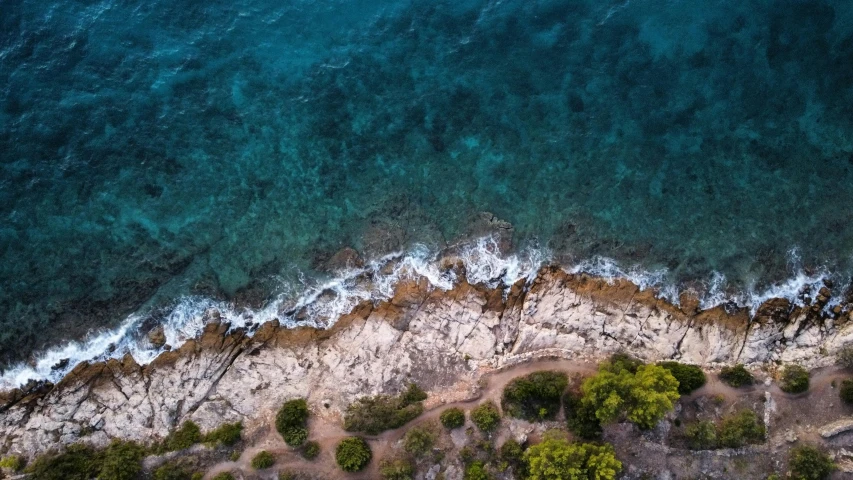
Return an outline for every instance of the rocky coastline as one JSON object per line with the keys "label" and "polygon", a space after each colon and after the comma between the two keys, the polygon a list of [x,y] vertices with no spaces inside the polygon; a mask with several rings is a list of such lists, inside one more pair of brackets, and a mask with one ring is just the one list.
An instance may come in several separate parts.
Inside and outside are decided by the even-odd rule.
{"label": "rocky coastline", "polygon": [[[811,369],[832,365],[834,352],[853,341],[853,323],[847,302],[830,312],[824,307],[833,293],[826,287],[812,305],[796,306],[783,299],[769,299],[751,316],[747,309],[722,306],[703,311],[686,295],[678,307],[625,280],[608,281],[583,274],[570,274],[554,266],[543,267],[532,282],[520,281],[510,287],[492,289],[462,281],[449,291],[433,289],[425,279],[398,283],[393,299],[375,304],[364,301],[327,330],[281,328],[275,321],[260,326],[252,335],[217,321],[217,311],[208,311],[210,322],[201,336],[141,367],[131,358],[79,365],[57,384],[35,384],[0,394],[0,454],[30,457],[79,441],[105,447],[113,438],[146,442],[161,439],[187,419],[195,422],[206,432],[225,422],[242,421],[249,436],[266,428],[276,409],[288,398],[305,397],[319,416],[336,422],[349,403],[364,395],[396,392],[402,380],[415,382],[429,393],[428,407],[475,398],[481,377],[535,359],[559,359],[594,363],[616,352],[626,352],[649,362],[672,359],[710,369],[740,363],[771,378],[780,364],[796,363]],[[460,262],[450,268],[465,269]]]}

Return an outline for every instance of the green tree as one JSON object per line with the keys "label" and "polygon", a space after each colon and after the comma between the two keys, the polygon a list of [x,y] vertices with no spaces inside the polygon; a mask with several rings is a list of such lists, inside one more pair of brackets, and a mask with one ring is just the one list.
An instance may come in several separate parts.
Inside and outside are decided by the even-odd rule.
{"label": "green tree", "polygon": [[402,458],[396,458],[383,460],[380,464],[379,472],[383,480],[412,480],[414,477],[415,469],[411,462]]}
{"label": "green tree", "polygon": [[524,453],[524,458],[528,466],[528,480],[614,480],[622,468],[622,463],[616,459],[614,449],[610,444],[598,445],[583,443],[571,443],[564,439],[550,438],[538,444],[532,446]]}
{"label": "green tree", "polygon": [[363,432],[371,435],[375,435],[386,430],[400,427],[417,417],[423,412],[423,402],[427,394],[414,383],[408,385],[406,390],[395,397],[384,395],[378,395],[370,397],[362,397],[348,406],[344,416],[344,429],[351,432]]}
{"label": "green tree", "polygon": [[472,422],[483,432],[490,432],[496,428],[500,422],[501,415],[497,407],[494,402],[488,401],[475,408],[470,414]]}
{"label": "green tree", "polygon": [[800,446],[791,450],[789,464],[789,468],[791,472],[791,479],[796,480],[822,480],[827,479],[835,468],[835,466],[831,459],[823,452],[811,446]]}
{"label": "green tree", "polygon": [[300,453],[302,457],[309,461],[315,459],[319,454],[321,450],[320,444],[315,441],[307,441],[302,447]]}
{"label": "green tree", "polygon": [[685,395],[703,386],[706,382],[706,377],[702,369],[694,365],[689,365],[672,361],[662,362],[659,365],[668,370],[679,383],[678,390],[678,394]]}
{"label": "green tree", "polygon": [[782,373],[780,387],[785,393],[802,393],[808,390],[809,386],[809,374],[807,370],[798,365],[787,365]]}
{"label": "green tree", "polygon": [[716,427],[712,421],[700,421],[687,426],[685,433],[687,437],[690,448],[696,450],[702,450],[713,449],[717,447],[717,434]]}
{"label": "green tree", "polygon": [[719,441],[722,446],[732,448],[738,448],[745,445],[762,443],[764,441],[766,432],[764,424],[758,417],[754,411],[745,409],[723,419],[718,434]]}
{"label": "green tree", "polygon": [[597,438],[602,434],[601,422],[596,416],[594,405],[582,402],[582,393],[579,391],[568,391],[564,397],[563,402],[568,429],[573,433],[579,437],[586,440],[592,440]]}
{"label": "green tree", "polygon": [[532,421],[551,419],[559,412],[561,396],[569,383],[565,373],[553,371],[539,371],[513,380],[506,386],[503,392],[501,405],[504,412],[510,416]]}
{"label": "green tree", "polygon": [[614,421],[624,414],[628,420],[643,428],[651,428],[673,407],[673,403],[679,398],[678,389],[678,382],[667,369],[654,365],[642,365],[633,373],[626,369],[620,369],[614,373],[606,364],[596,375],[588,378],[584,381],[581,388],[583,393],[582,401],[594,409],[596,417],[603,423]]}
{"label": "green tree", "polygon": [[491,480],[491,476],[486,469],[484,463],[479,461],[477,461],[468,465],[465,470],[463,476],[463,480]]}
{"label": "green tree", "polygon": [[440,420],[443,426],[450,430],[463,426],[465,422],[465,416],[464,411],[458,408],[453,407],[447,409],[441,413]]}
{"label": "green tree", "polygon": [[297,447],[303,444],[308,436],[307,425],[307,421],[309,414],[307,403],[305,399],[300,398],[285,402],[277,414],[276,419],[276,429],[288,445]]}
{"label": "green tree", "polygon": [[140,445],[133,442],[125,442],[114,440],[106,449],[104,454],[102,467],[97,480],[131,480],[137,477],[142,468],[141,462],[145,455],[145,449]]}
{"label": "green tree", "polygon": [[264,450],[258,453],[252,458],[251,463],[252,468],[259,470],[266,469],[274,465],[275,461],[275,457],[270,453]]}
{"label": "green tree", "polygon": [[366,441],[358,437],[348,437],[341,441],[336,448],[336,461],[340,468],[347,472],[356,472],[362,470],[370,461],[372,457],[372,453],[370,448]]}
{"label": "green tree", "polygon": [[719,375],[720,379],[729,385],[736,388],[747,385],[751,385],[754,381],[752,374],[745,368],[743,364],[738,364],[733,367],[723,367]]}
{"label": "green tree", "polygon": [[427,453],[434,445],[436,438],[436,434],[433,428],[428,425],[424,425],[411,428],[405,435],[403,439],[404,450],[408,453],[418,457]]}

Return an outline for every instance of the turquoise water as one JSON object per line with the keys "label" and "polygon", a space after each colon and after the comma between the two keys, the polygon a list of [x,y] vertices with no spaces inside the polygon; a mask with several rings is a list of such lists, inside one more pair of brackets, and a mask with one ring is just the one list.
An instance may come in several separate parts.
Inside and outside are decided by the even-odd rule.
{"label": "turquoise water", "polygon": [[324,263],[339,249],[350,245],[369,258],[421,243],[438,248],[469,232],[478,212],[487,211],[513,224],[515,246],[540,245],[566,266],[603,255],[623,265],[664,272],[668,284],[700,288],[723,275],[730,291],[768,287],[805,269],[850,278],[853,235],[853,3],[839,0],[525,1],[384,2],[380,1],[41,1],[6,0],[0,22],[0,366],[25,358],[37,349],[115,325],[133,311],[152,312],[153,322],[188,294],[257,306],[323,276]]}

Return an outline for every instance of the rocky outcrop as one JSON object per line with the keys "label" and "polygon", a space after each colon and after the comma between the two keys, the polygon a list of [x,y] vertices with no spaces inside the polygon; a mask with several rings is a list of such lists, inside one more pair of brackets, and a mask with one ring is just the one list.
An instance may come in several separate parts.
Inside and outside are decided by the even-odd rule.
{"label": "rocky outcrop", "polygon": [[705,311],[690,307],[688,313],[627,281],[609,282],[584,275],[570,275],[557,268],[544,268],[530,285],[518,283],[507,289],[487,289],[462,282],[450,291],[432,290],[426,281],[401,283],[389,302],[360,304],[328,330],[285,329],[272,322],[261,326],[252,336],[213,321],[201,337],[157,358],[151,365],[140,366],[131,358],[78,366],[56,386],[43,385],[5,393],[0,412],[0,453],[36,454],[46,448],[80,440],[103,446],[113,437],[146,441],[164,436],[179,423],[190,418],[206,430],[228,421],[243,420],[249,429],[268,422],[283,400],[302,395],[320,410],[317,415],[336,416],[357,397],[383,392],[393,393],[407,381],[414,381],[431,392],[431,403],[467,398],[483,373],[538,357],[551,356],[594,361],[622,349],[650,361],[672,359],[708,366],[737,363],[798,362],[814,368],[832,361],[828,355],[853,339],[851,323],[836,327],[834,319],[778,301],[767,302],[752,320],[746,310],[717,308]]}

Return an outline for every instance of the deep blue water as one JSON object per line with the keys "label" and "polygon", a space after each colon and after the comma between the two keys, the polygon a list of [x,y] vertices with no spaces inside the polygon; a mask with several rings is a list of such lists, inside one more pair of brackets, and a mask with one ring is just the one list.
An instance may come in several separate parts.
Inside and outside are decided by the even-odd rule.
{"label": "deep blue water", "polygon": [[478,212],[488,211],[513,224],[515,246],[537,243],[551,251],[555,259],[569,265],[599,255],[651,270],[665,269],[672,285],[698,285],[721,273],[731,288],[759,288],[788,278],[797,268],[825,269],[846,280],[850,273],[853,235],[853,2],[840,0],[394,1],[295,0],[166,1],[2,0],[0,16],[0,367],[61,339],[77,338],[93,328],[113,325],[138,308],[166,308],[181,295],[194,294],[256,304],[314,274],[339,248],[350,245],[369,257],[421,243],[440,247],[465,233]]}

